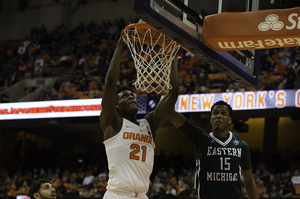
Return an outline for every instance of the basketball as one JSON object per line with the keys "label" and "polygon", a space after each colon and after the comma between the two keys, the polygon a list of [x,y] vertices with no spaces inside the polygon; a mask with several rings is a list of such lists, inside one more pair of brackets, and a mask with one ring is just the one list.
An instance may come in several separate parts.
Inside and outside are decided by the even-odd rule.
{"label": "basketball", "polygon": [[137,28],[137,35],[140,39],[140,41],[147,45],[156,45],[160,44],[164,41],[165,37],[162,33],[155,29],[145,28]]}

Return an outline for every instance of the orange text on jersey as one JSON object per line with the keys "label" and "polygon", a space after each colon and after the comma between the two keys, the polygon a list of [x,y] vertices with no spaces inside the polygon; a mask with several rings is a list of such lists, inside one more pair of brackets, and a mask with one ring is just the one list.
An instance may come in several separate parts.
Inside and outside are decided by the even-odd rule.
{"label": "orange text on jersey", "polygon": [[124,132],[123,135],[123,139],[137,140],[143,142],[151,144],[152,142],[152,136],[145,134],[134,133],[128,132]]}

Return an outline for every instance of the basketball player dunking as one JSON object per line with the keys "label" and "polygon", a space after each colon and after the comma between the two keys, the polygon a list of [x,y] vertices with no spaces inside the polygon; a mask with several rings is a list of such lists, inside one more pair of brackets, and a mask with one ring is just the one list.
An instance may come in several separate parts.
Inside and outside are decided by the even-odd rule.
{"label": "basketball player dunking", "polygon": [[204,199],[242,199],[241,169],[243,172],[244,182],[247,193],[249,199],[258,199],[256,184],[252,174],[250,150],[248,144],[242,140],[238,135],[228,131],[228,126],[232,123],[233,111],[230,105],[223,101],[217,101],[211,108],[211,116],[210,121],[212,125],[212,132],[208,134],[202,129],[193,125],[181,114],[175,111],[172,114],[169,120],[188,138],[192,141],[194,148],[196,163],[194,187],[199,198]]}
{"label": "basketball player dunking", "polygon": [[117,82],[119,78],[122,54],[125,44],[122,38],[123,32],[122,31],[105,78],[105,87],[102,100],[102,110],[100,116],[100,122],[101,128],[104,134],[104,142],[108,161],[109,173],[108,187],[103,199],[114,198],[147,198],[146,194],[148,190],[150,181],[149,178],[153,168],[154,154],[154,145],[155,134],[159,127],[161,127],[170,116],[178,96],[178,84],[177,59],[173,59],[170,77],[170,83],[172,87],[157,105],[154,111],[148,114],[142,119],[138,120],[136,115],[138,110],[137,102],[134,94],[127,88],[119,88],[116,95],[117,86]]}

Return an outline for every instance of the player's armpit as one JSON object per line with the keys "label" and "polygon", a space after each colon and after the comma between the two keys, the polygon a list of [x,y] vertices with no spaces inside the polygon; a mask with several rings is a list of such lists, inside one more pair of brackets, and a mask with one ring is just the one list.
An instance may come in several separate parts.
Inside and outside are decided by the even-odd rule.
{"label": "player's armpit", "polygon": [[169,119],[172,124],[177,128],[180,128],[185,123],[186,119],[181,113],[177,112],[174,109]]}

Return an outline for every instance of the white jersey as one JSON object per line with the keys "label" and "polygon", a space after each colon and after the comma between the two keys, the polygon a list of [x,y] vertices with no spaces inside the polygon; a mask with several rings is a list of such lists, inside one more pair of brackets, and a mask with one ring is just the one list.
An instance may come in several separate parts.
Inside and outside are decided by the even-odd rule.
{"label": "white jersey", "polygon": [[153,168],[154,158],[154,150],[155,146],[150,126],[147,120],[145,119],[138,120],[139,125],[134,124],[128,120],[123,118],[123,123],[120,132],[114,136],[104,141],[108,161],[109,171],[109,178],[107,188],[108,191],[119,193],[137,193],[140,195],[144,195],[148,191],[150,179],[149,178]]}

